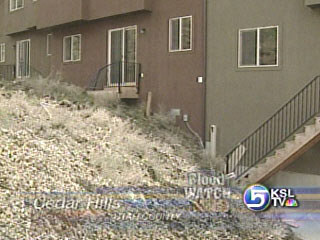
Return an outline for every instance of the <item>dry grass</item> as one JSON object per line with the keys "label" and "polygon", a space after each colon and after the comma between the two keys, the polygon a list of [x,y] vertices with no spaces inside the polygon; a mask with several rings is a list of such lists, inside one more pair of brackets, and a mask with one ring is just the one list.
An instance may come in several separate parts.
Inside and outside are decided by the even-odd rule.
{"label": "dry grass", "polygon": [[[83,105],[88,106],[81,111],[83,119],[92,121],[100,127],[108,126],[106,112],[113,117],[121,118],[126,124],[124,128],[119,128],[112,134],[114,139],[119,139],[119,145],[125,141],[127,152],[143,159],[146,155],[146,142],[150,141],[165,142],[174,153],[195,164],[208,162],[210,164],[211,160],[205,156],[196,138],[189,133],[184,131],[175,125],[175,120],[163,110],[155,114],[149,118],[145,117],[145,107],[143,103],[131,104],[126,103],[106,94],[100,94],[88,95],[83,89],[54,78],[49,77],[47,78],[34,78],[12,83],[5,83],[6,89],[25,91],[29,97],[28,101],[39,105],[39,99],[46,98],[40,101],[42,112],[46,112],[47,118],[52,118],[49,124],[45,122],[45,126],[39,124],[41,130],[48,136],[53,135],[52,131],[59,130],[65,130],[68,134],[81,141],[80,130],[76,130],[78,126],[83,126],[83,123],[75,123],[75,119],[70,118],[68,111],[64,113],[52,113],[48,112],[45,102],[51,99],[57,102],[68,101],[73,105],[70,109],[77,109],[76,105]],[[134,139],[122,139],[129,131],[134,131]],[[96,156],[98,163],[105,159],[109,160],[113,158],[103,156]],[[161,171],[168,171],[166,170],[160,170],[160,166],[157,166],[153,172],[160,172],[155,175],[161,175]],[[146,168],[158,165],[150,162]],[[23,110],[26,107],[21,106]],[[152,149],[156,149],[155,145]],[[208,165],[206,167],[213,167]]]}
{"label": "dry grass", "polygon": [[1,81],[2,85],[4,85],[7,90],[22,90],[28,93],[28,95],[34,95],[40,98],[49,97],[57,101],[66,100],[70,101],[71,103],[80,104],[85,104],[92,105],[93,101],[92,97],[87,94],[85,90],[81,88],[63,81],[63,79],[49,76],[50,77],[44,78],[41,77],[25,79],[13,81]]}
{"label": "dry grass", "polygon": [[96,107],[109,108],[113,108],[120,104],[120,100],[118,99],[117,95],[113,93],[107,94],[106,92],[102,91],[103,92],[97,91],[93,91],[95,92],[91,92],[90,95],[93,99],[93,102]]}
{"label": "dry grass", "polygon": [[207,153],[205,152],[203,152],[202,157],[198,159],[197,158],[198,162],[194,164],[197,164],[200,168],[205,169],[214,169],[219,171],[222,172],[224,171],[225,164],[225,160],[222,156],[218,156],[215,158],[214,158]]}
{"label": "dry grass", "polygon": [[[196,145],[197,140],[174,125],[171,119],[164,114],[156,114],[150,118],[144,118],[143,106],[131,106],[122,103],[105,107],[98,107],[94,106],[78,109],[65,105],[59,105],[58,99],[87,103],[81,89],[73,90],[70,85],[54,83],[48,80],[42,82],[43,86],[36,89],[31,88],[33,84],[20,83],[9,90],[0,90],[0,170],[1,174],[0,183],[0,239],[27,239],[31,236],[55,236],[51,239],[82,239],[82,226],[76,222],[73,226],[69,223],[63,212],[54,224],[49,221],[50,212],[44,211],[38,211],[35,215],[32,209],[10,204],[22,202],[21,195],[16,196],[18,192],[48,192],[52,191],[73,192],[96,191],[96,187],[109,186],[186,186],[185,174],[197,170],[191,159],[198,160],[203,157],[201,149]],[[106,233],[98,234],[92,232],[86,239],[106,239]],[[39,217],[39,224],[34,221],[35,217]],[[28,94],[22,91],[16,89],[27,89]],[[199,235],[194,233],[195,239],[199,239]],[[60,213],[55,211],[55,216]]]}
{"label": "dry grass", "polygon": [[[121,118],[110,113],[109,109],[92,107],[75,111],[72,107],[62,106],[49,98],[37,98],[26,94],[22,91],[11,91],[10,97],[7,91],[0,90],[0,159],[4,159],[4,164],[0,164],[1,177],[6,179],[0,186],[1,191],[0,198],[0,224],[8,227],[7,232],[8,236],[22,236],[16,232],[24,229],[24,224],[19,221],[20,217],[31,219],[28,212],[15,212],[6,205],[12,201],[11,197],[14,192],[43,192],[57,191],[68,192],[95,191],[96,187],[107,186],[158,186],[169,185],[174,186],[185,180],[184,174],[194,167],[175,150],[169,143],[145,134],[132,123],[132,118]],[[9,120],[8,116],[11,116],[10,124],[4,127],[5,122]],[[189,152],[185,147],[183,152]],[[51,118],[47,117],[50,112]],[[2,209],[6,212],[1,213]]]}
{"label": "dry grass", "polygon": [[6,109],[0,109],[0,121],[1,125],[0,127],[5,128],[9,126],[12,119],[12,115],[11,117]]}

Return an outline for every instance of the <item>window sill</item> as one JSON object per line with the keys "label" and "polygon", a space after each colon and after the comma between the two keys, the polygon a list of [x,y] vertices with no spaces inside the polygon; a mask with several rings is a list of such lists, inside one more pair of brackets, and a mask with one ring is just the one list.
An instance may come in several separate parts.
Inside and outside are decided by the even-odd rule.
{"label": "window sill", "polygon": [[9,10],[9,13],[13,13],[23,9],[25,8],[23,7],[19,8],[13,10]]}
{"label": "window sill", "polygon": [[22,78],[29,79],[30,77],[30,75],[26,76],[18,76],[15,78],[20,79],[24,79]]}
{"label": "window sill", "polygon": [[245,67],[241,67],[237,66],[236,69],[237,72],[241,72],[254,71],[278,71],[282,70],[282,66],[280,65],[276,66],[257,66]]}
{"label": "window sill", "polygon": [[169,50],[169,53],[176,53],[185,52],[189,52],[193,50],[191,49],[188,49],[184,50]]}
{"label": "window sill", "polygon": [[83,63],[82,62],[82,60],[79,60],[75,61],[63,61],[63,64],[66,65],[79,64]]}
{"label": "window sill", "polygon": [[175,51],[170,51],[168,52],[168,56],[181,55],[189,54],[193,54],[194,52],[194,50],[192,49],[190,50]]}

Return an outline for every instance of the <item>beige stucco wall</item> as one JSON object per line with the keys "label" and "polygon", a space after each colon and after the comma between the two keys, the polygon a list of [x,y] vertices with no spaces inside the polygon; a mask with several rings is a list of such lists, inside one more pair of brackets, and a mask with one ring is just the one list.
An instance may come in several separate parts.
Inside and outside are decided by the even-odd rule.
{"label": "beige stucco wall", "polygon": [[[207,0],[208,8],[207,57],[207,86],[206,131],[208,140],[209,125],[217,125],[217,146],[218,154],[224,155],[266,120],[298,91],[315,76],[320,74],[320,10],[316,8],[312,9],[304,5],[304,0],[243,0],[239,1],[231,0]],[[238,51],[238,33],[239,29],[266,26],[279,26],[279,67],[263,68],[238,69],[237,65]]]}

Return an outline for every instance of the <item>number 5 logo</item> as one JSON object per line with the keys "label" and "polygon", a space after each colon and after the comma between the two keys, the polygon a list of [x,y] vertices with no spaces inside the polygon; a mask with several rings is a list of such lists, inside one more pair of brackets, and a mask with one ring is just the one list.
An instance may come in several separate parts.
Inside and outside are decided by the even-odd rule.
{"label": "number 5 logo", "polygon": [[243,197],[244,204],[248,207],[247,208],[253,211],[263,211],[267,209],[269,207],[270,203],[270,194],[268,189],[264,186],[259,184],[255,184],[248,187],[245,191]]}

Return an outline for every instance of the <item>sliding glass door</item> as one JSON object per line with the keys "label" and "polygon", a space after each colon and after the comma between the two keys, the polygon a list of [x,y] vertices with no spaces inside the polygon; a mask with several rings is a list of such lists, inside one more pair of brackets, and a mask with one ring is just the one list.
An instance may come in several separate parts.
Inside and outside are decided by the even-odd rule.
{"label": "sliding glass door", "polygon": [[122,85],[136,85],[136,77],[137,67],[136,63],[137,47],[137,30],[136,25],[132,27],[128,27],[115,29],[109,31],[109,55],[108,64],[113,64],[110,68],[109,79],[109,85],[118,85],[119,82]]}
{"label": "sliding glass door", "polygon": [[17,78],[21,78],[25,77],[26,78],[30,77],[30,39],[26,40],[17,41],[16,48],[16,76]]}

